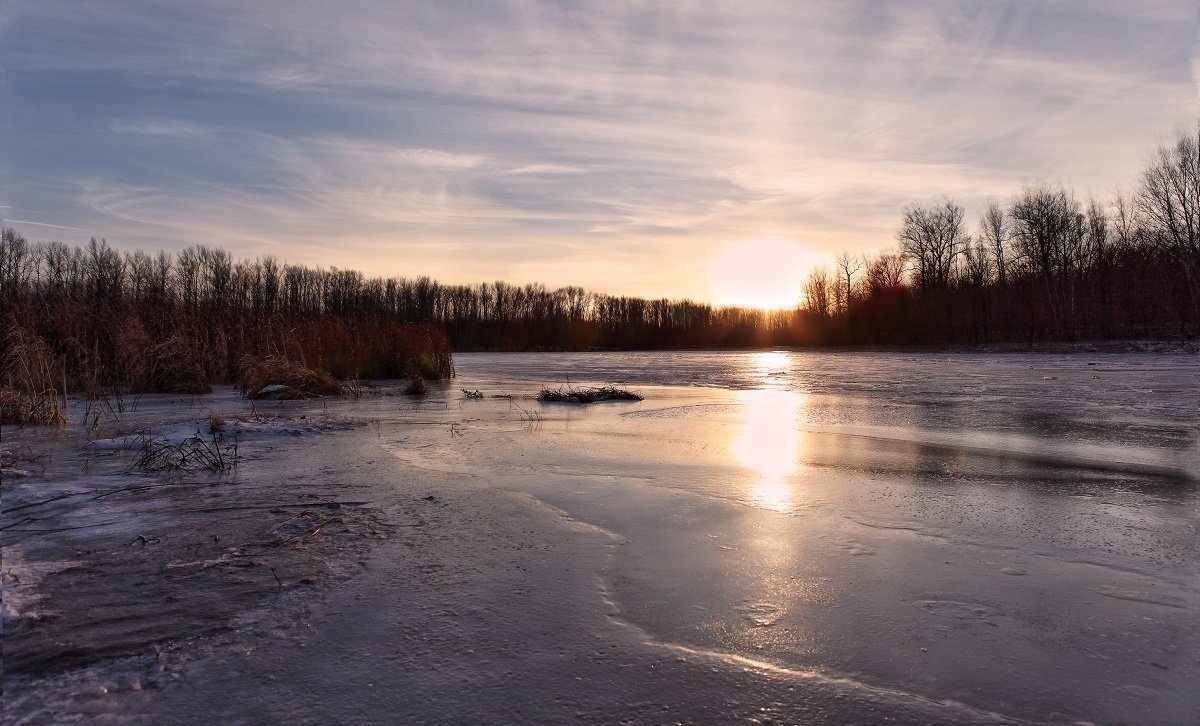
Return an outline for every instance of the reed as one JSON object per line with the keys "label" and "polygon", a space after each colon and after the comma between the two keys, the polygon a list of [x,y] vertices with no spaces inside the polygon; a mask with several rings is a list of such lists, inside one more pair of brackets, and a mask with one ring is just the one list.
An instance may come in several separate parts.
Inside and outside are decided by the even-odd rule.
{"label": "reed", "polygon": [[[122,392],[196,394],[209,392],[215,384],[244,382],[247,373],[246,360],[275,361],[263,371],[289,372],[280,360],[335,380],[445,378],[453,375],[451,352],[445,336],[431,329],[384,318],[296,317],[274,312],[234,314],[232,310],[189,311],[166,300],[133,306],[120,301],[94,305],[81,300],[8,300],[0,320],[11,333],[0,339],[6,418],[30,422],[44,419],[54,410],[45,406],[67,387],[90,398],[118,395]],[[323,381],[315,387],[327,396],[331,387]]]}
{"label": "reed", "polygon": [[0,387],[0,424],[60,426],[65,425],[65,416],[59,401],[62,390],[57,387],[62,380],[61,368],[49,345],[42,338],[31,335],[21,328],[12,327],[5,337],[4,355],[0,363],[4,382]]}
{"label": "reed", "polygon": [[537,396],[537,400],[544,402],[556,402],[586,404],[603,401],[640,401],[644,398],[638,394],[611,386],[602,386],[602,387],[554,389],[543,388]]}
{"label": "reed", "polygon": [[428,385],[421,375],[415,373],[412,374],[404,392],[406,395],[419,396],[423,396],[429,393]]}
{"label": "reed", "polygon": [[229,472],[238,464],[238,440],[227,441],[219,429],[212,427],[207,438],[200,431],[178,443],[155,438],[148,432],[143,434],[140,452],[129,469],[143,472],[171,476],[188,475],[203,471],[225,474]]}
{"label": "reed", "polygon": [[345,392],[343,386],[328,374],[321,371],[313,370],[279,355],[272,355],[261,358],[248,355],[242,358],[239,366],[238,387],[244,396],[251,399],[267,398],[276,400],[301,399],[329,395],[340,395]]}

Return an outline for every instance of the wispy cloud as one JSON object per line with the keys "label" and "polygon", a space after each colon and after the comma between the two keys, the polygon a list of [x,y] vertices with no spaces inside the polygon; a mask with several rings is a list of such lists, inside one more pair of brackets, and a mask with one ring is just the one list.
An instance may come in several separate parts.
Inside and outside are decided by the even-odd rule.
{"label": "wispy cloud", "polygon": [[555,3],[533,0],[394,3],[379,1],[161,4],[132,0],[88,4],[16,1],[3,39],[9,60],[8,107],[15,108],[11,179],[53,179],[66,184],[11,184],[8,202],[17,216],[60,222],[66,231],[97,229],[118,244],[174,247],[199,242],[388,274],[427,274],[458,281],[531,275],[551,284],[580,283],[615,292],[705,296],[705,265],[729,243],[748,238],[790,239],[820,254],[888,246],[901,208],[912,200],[954,194],[973,206],[989,196],[1003,198],[1030,179],[1049,178],[1104,195],[1134,179],[1155,137],[1196,116],[1199,8],[1190,0],[1131,5],[1115,0],[1044,3],[950,0],[791,2]]}
{"label": "wispy cloud", "polygon": [[562,164],[551,164],[544,163],[540,164],[528,164],[510,170],[509,173],[514,175],[531,174],[575,174],[586,173],[587,169],[582,167]]}
{"label": "wispy cloud", "polygon": [[142,119],[138,120],[122,118],[111,119],[107,127],[112,134],[139,136],[195,139],[212,136],[216,129],[199,124],[187,122],[175,119]]}
{"label": "wispy cloud", "polygon": [[30,225],[40,227],[52,228],[83,232],[82,228],[70,226],[27,220],[23,220],[4,218],[1,220],[6,224],[11,224]]}

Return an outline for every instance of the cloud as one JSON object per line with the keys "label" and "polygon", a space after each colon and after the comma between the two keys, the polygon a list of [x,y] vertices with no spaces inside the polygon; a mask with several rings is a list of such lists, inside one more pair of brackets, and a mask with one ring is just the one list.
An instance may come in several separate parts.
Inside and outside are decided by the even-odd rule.
{"label": "cloud", "polygon": [[34,221],[4,218],[3,223],[7,225],[15,224],[20,225],[28,225],[51,228],[76,231],[85,231],[80,228],[76,227]]}
{"label": "cloud", "polygon": [[[1155,138],[1196,117],[1199,9],[1189,0],[1130,5],[1123,2],[926,1],[558,3],[518,0],[395,3],[379,1],[160,4],[133,0],[87,3],[15,2],[5,36],[15,142],[8,202],[16,215],[99,231],[118,244],[179,246],[196,242],[225,245],[238,254],[286,253],[293,259],[393,273],[432,274],[454,281],[533,273],[549,284],[593,283],[608,291],[704,296],[680,259],[702,265],[736,240],[767,237],[796,240],[820,254],[887,247],[904,204],[951,193],[972,207],[988,197],[1005,198],[1027,181],[1044,177],[1103,195],[1134,180]],[[601,259],[660,273],[646,276],[611,269],[585,280]]]}
{"label": "cloud", "polygon": [[197,124],[175,119],[113,119],[108,123],[108,128],[113,134],[139,136],[179,138],[200,138],[210,136],[214,133],[213,129]]}
{"label": "cloud", "polygon": [[585,173],[587,170],[581,167],[561,164],[553,164],[543,163],[541,164],[529,164],[512,169],[508,173],[513,175],[530,174],[544,175],[573,174]]}

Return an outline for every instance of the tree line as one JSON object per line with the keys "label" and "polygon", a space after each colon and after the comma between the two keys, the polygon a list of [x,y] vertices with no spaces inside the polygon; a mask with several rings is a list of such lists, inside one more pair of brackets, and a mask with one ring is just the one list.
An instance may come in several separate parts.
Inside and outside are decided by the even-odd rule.
{"label": "tree line", "polygon": [[829,343],[884,343],[1095,340],[1129,338],[1196,339],[1200,321],[1200,126],[1193,131],[1181,131],[1173,141],[1157,148],[1131,194],[1118,193],[1111,202],[1082,201],[1065,186],[1040,182],[1026,185],[1006,202],[989,200],[971,231],[963,206],[950,197],[936,203],[913,204],[904,210],[894,249],[874,255],[841,254],[832,265],[813,270],[803,285],[804,308],[815,320],[816,339]]}
{"label": "tree line", "polygon": [[[1200,321],[1200,125],[1156,150],[1134,190],[1107,203],[1080,199],[1062,185],[1030,183],[1005,202],[990,200],[972,228],[962,205],[950,198],[903,209],[894,248],[870,256],[846,252],[797,283],[798,306],[776,311],[594,293],[574,286],[515,285],[500,281],[470,285],[446,285],[426,277],[370,278],[357,271],[290,264],[272,256],[238,260],[222,249],[197,244],[178,253],[119,252],[100,239],[79,248],[58,242],[30,243],[13,229],[4,229],[0,246],[0,285],[5,327],[47,339],[60,357],[80,362],[71,369],[100,368],[112,380],[123,380],[121,345],[137,350],[169,341],[193,341],[180,349],[204,350],[202,366],[210,380],[228,380],[240,354],[267,350],[309,362],[342,376],[385,377],[420,370],[423,375],[447,375],[450,350],[568,350],[970,342],[1021,342],[1135,338],[1195,339]],[[402,341],[406,353],[387,352]],[[142,363],[125,369],[165,367]],[[0,355],[13,346],[5,336]]]}
{"label": "tree line", "polygon": [[196,244],[176,254],[117,251],[101,239],[79,248],[58,242],[30,243],[12,229],[4,229],[0,257],[0,280],[10,305],[80,303],[99,308],[118,307],[158,308],[192,314],[247,320],[277,316],[288,319],[386,320],[442,330],[457,350],[498,350],[744,346],[773,343],[792,326],[796,312],[713,306],[687,301],[602,295],[573,286],[551,289],[539,284],[515,285],[500,281],[470,285],[444,285],[427,277],[407,278],[365,277],[361,272],[284,263],[272,256],[236,260],[225,250]]}

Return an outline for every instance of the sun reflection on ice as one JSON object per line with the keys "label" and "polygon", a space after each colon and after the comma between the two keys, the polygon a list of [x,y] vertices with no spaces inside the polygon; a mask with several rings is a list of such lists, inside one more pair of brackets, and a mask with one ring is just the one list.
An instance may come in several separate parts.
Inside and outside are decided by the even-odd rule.
{"label": "sun reflection on ice", "polygon": [[771,351],[755,353],[751,361],[755,378],[759,379],[761,385],[770,388],[778,388],[785,384],[787,376],[791,371],[791,359],[788,353],[780,351]]}
{"label": "sun reflection on ice", "polygon": [[798,469],[802,435],[799,426],[804,397],[793,391],[771,390],[739,391],[739,401],[742,405],[742,423],[734,444],[734,450],[741,464],[754,472],[757,477],[750,489],[750,498],[757,505],[776,512],[789,512],[795,508],[795,493],[789,479]]}

